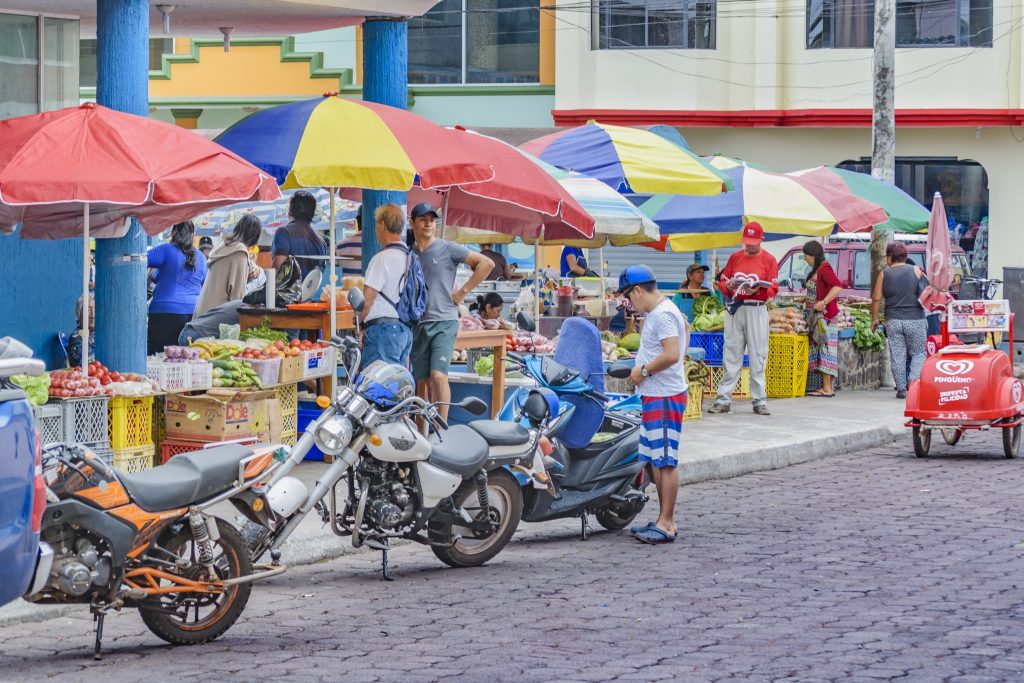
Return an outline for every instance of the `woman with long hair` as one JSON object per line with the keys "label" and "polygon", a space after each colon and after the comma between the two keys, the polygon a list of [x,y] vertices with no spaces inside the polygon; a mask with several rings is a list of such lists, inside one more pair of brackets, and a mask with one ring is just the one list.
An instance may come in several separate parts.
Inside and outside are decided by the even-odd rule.
{"label": "woman with long hair", "polygon": [[191,220],[172,226],[170,241],[152,248],[148,254],[148,266],[151,270],[155,287],[149,310],[148,339],[148,354],[161,352],[165,346],[177,344],[180,333],[193,316],[207,273],[206,257],[194,246],[194,226]]}
{"label": "woman with long hair", "polygon": [[822,320],[824,325],[824,334],[815,334],[815,330],[811,330],[808,371],[816,371],[821,375],[822,387],[807,395],[819,397],[833,397],[835,393],[834,380],[838,375],[838,329],[832,322],[840,312],[836,300],[842,290],[841,282],[830,264],[825,257],[825,252],[821,243],[813,239],[804,244],[802,250],[804,258],[810,268],[805,281],[807,293],[807,306],[814,324],[819,325],[818,320]]}
{"label": "woman with long hair", "polygon": [[504,302],[501,296],[496,292],[489,292],[484,295],[478,295],[475,302],[468,307],[471,313],[475,312],[481,320],[498,320],[501,316],[504,306]]}
{"label": "woman with long hair", "polygon": [[250,214],[246,214],[237,223],[232,234],[225,238],[223,243],[213,248],[209,258],[209,271],[193,315],[198,316],[210,309],[230,301],[243,299],[245,293],[246,283],[260,273],[259,269],[251,259],[250,249],[258,244],[262,233],[262,224],[259,219]]}

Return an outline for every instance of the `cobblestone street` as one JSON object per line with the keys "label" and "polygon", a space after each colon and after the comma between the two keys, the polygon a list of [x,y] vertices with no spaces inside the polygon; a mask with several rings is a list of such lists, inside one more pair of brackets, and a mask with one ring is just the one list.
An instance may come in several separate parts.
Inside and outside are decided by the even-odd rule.
{"label": "cobblestone street", "polygon": [[1004,460],[999,435],[971,435],[955,449],[933,439],[933,458],[914,459],[909,433],[891,446],[777,470],[684,487],[680,496],[681,538],[673,545],[652,548],[633,541],[626,532],[598,533],[586,544],[577,540],[578,524],[569,521],[522,527],[508,548],[489,566],[468,570],[445,569],[426,548],[404,546],[393,552],[394,583],[380,581],[377,554],[361,554],[302,568],[257,586],[242,619],[217,642],[192,648],[169,648],[148,632],[134,612],[107,619],[104,661],[91,661],[91,620],[86,613],[1,629],[0,679],[14,681],[64,679],[100,681],[285,680],[403,681],[804,680],[1010,681],[1024,678],[1024,600],[1020,587],[1024,573],[1024,471],[1020,460]]}

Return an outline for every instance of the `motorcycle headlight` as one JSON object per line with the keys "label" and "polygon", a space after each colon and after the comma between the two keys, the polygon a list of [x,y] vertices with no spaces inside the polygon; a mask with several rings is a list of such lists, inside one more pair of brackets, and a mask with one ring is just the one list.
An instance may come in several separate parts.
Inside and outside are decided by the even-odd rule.
{"label": "motorcycle headlight", "polygon": [[344,448],[348,446],[352,439],[354,429],[351,421],[346,416],[335,415],[322,422],[318,427],[314,436],[314,441],[317,447],[325,454],[336,455],[340,454]]}

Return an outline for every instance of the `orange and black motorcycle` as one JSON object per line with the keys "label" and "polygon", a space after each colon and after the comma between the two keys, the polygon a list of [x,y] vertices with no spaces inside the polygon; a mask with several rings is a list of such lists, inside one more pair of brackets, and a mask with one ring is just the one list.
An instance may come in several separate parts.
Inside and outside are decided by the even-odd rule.
{"label": "orange and black motorcycle", "polygon": [[36,603],[89,603],[96,625],[95,656],[100,657],[104,616],[110,611],[136,607],[146,625],[155,634],[171,644],[196,644],[213,640],[230,628],[244,610],[252,588],[250,582],[284,572],[286,565],[254,566],[244,541],[233,525],[208,513],[211,507],[227,500],[252,521],[263,521],[270,508],[261,482],[278,467],[280,456],[272,448],[252,449],[232,443],[174,457],[163,466],[132,475],[112,469],[91,450],[81,445],[55,444],[43,450],[43,473],[47,488],[47,506],[42,519],[41,539],[48,547],[41,555],[27,600]]}

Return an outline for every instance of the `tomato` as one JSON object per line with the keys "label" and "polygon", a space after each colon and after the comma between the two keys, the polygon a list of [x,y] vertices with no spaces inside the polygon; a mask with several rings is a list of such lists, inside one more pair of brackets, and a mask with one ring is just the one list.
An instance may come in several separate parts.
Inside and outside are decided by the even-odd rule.
{"label": "tomato", "polygon": [[290,345],[292,347],[298,347],[301,343],[299,339],[295,339],[291,340]]}

